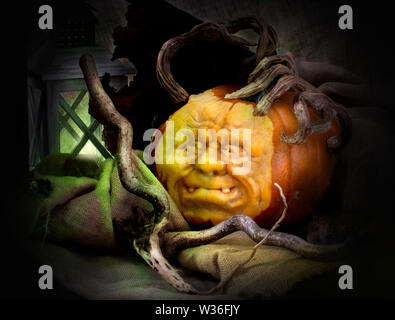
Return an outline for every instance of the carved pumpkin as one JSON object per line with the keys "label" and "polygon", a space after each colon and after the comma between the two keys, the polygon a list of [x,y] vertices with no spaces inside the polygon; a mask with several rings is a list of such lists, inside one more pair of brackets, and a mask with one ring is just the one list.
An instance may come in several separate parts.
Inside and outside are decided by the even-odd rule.
{"label": "carved pumpkin", "polygon": [[[278,183],[282,188],[288,203],[288,211],[283,223],[291,224],[306,218],[319,203],[328,187],[331,178],[335,160],[335,156],[327,151],[327,139],[338,134],[338,127],[333,120],[331,130],[321,134],[312,133],[303,144],[291,144],[280,141],[282,132],[288,136],[293,135],[299,126],[293,111],[295,93],[290,91],[274,102],[267,116],[253,116],[255,103],[238,99],[227,99],[223,97],[241,87],[233,85],[225,85],[189,97],[188,103],[174,113],[161,128],[163,134],[155,151],[155,157],[162,156],[165,163],[156,163],[157,175],[189,223],[197,225],[214,225],[236,214],[243,214],[251,217],[261,226],[272,226],[280,216],[283,209],[283,201],[274,183]],[[194,132],[196,138],[198,128],[211,128],[217,132],[222,129],[242,128],[251,130],[250,169],[247,174],[233,174],[237,165],[232,163],[210,162],[210,156],[204,163],[193,163],[177,162],[170,164],[165,161],[169,154],[166,150],[166,131],[170,120],[173,121],[175,134],[179,129],[188,128]],[[309,107],[310,116],[312,121],[320,119]],[[231,147],[243,149],[242,145]],[[174,141],[174,146],[179,145],[179,141]]]}

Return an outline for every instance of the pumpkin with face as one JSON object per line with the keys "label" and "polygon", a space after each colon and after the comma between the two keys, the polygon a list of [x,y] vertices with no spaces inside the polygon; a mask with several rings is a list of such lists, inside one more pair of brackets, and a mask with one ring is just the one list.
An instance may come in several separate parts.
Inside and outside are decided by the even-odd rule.
{"label": "pumpkin with face", "polygon": [[[295,93],[290,91],[274,102],[267,116],[253,116],[255,103],[237,99],[227,99],[223,97],[241,87],[233,85],[224,85],[189,97],[188,103],[174,113],[161,128],[163,134],[160,138],[155,151],[156,163],[157,176],[169,193],[188,222],[195,225],[215,225],[236,214],[243,214],[251,217],[261,226],[272,226],[277,220],[283,211],[283,201],[274,183],[280,184],[288,203],[287,214],[283,222],[290,224],[300,221],[307,217],[322,199],[330,182],[335,160],[335,156],[327,151],[327,139],[338,134],[338,127],[334,121],[330,130],[325,133],[315,133],[309,136],[303,144],[291,144],[280,141],[281,133],[290,136],[296,132],[298,123],[293,111]],[[187,129],[194,134],[191,138],[195,144],[195,149],[192,153],[192,161],[177,161],[177,155],[174,161],[165,161],[174,156],[174,150],[166,149],[170,141],[174,146],[175,151],[182,141],[176,135],[166,135],[170,122],[175,133]],[[248,166],[241,168],[241,161],[220,161],[223,151],[233,154],[246,155],[248,159]],[[201,128],[217,134],[215,139],[210,140],[201,153],[200,136]],[[249,139],[233,139],[236,132],[247,132]],[[311,120],[319,120],[318,116],[309,109]],[[228,142],[224,150],[221,143]],[[219,157],[213,158],[213,153]]]}

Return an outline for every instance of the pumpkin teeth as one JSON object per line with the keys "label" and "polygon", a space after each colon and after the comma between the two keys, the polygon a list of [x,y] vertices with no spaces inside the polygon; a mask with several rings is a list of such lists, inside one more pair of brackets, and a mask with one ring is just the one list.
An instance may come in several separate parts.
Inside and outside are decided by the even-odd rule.
{"label": "pumpkin teeth", "polygon": [[210,188],[208,189],[199,187],[185,186],[185,187],[189,193],[192,193],[198,189],[203,189],[215,191],[221,191],[221,192],[226,194],[231,192],[233,188],[233,187],[228,188],[224,187],[226,188],[216,189],[210,189]]}

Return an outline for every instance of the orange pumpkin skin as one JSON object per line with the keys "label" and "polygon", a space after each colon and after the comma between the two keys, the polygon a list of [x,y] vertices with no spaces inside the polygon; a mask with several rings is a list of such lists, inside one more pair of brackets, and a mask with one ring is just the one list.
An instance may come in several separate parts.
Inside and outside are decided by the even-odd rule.
{"label": "orange pumpkin skin", "polygon": [[[185,217],[190,223],[198,225],[214,225],[233,215],[242,213],[251,216],[260,226],[270,227],[280,218],[284,205],[279,190],[274,184],[275,182],[280,185],[287,200],[288,208],[283,224],[292,224],[300,221],[308,217],[321,201],[327,189],[330,182],[335,162],[335,156],[327,152],[327,138],[340,134],[336,123],[332,122],[332,127],[327,133],[310,135],[303,144],[288,144],[280,140],[281,134],[291,136],[297,131],[298,123],[293,111],[295,92],[288,92],[273,103],[267,116],[263,117],[271,129],[272,139],[267,141],[266,149],[271,151],[266,153],[272,158],[267,163],[272,168],[261,168],[271,172],[268,181],[260,180],[259,185],[268,184],[269,186],[263,196],[266,203],[263,210],[249,210],[256,198],[248,199],[250,196],[249,192],[242,193],[245,205],[240,211],[230,210],[226,213],[217,213],[209,203],[205,212],[213,212],[208,214],[200,214],[198,210],[193,214],[188,213],[188,203],[182,201],[180,188],[173,187],[174,183],[170,182],[171,173],[166,165],[156,164],[158,178],[165,186]],[[236,99],[232,100],[224,99],[225,95],[239,89],[238,85],[225,85],[207,91],[199,95],[209,107],[215,108],[210,105],[210,95],[233,105],[225,110],[231,110],[235,105],[240,106],[244,105],[249,108],[251,120],[262,121],[251,115],[255,103]],[[311,121],[315,121],[320,118],[309,108]],[[261,169],[253,166],[252,170],[256,170],[258,176]],[[252,136],[252,144],[260,144]],[[166,125],[162,125],[160,130],[166,132]],[[170,119],[190,103],[190,102],[174,114]],[[202,208],[206,204],[202,202]],[[221,109],[220,114],[225,112]]]}
{"label": "orange pumpkin skin", "polygon": [[[328,132],[321,134],[315,133],[309,136],[303,144],[290,144],[282,142],[280,139],[282,133],[288,136],[292,135],[296,132],[298,125],[295,115],[293,113],[293,104],[295,93],[289,92],[273,103],[271,108],[267,116],[271,119],[274,128],[273,137],[274,154],[272,160],[272,177],[281,187],[287,200],[288,208],[284,222],[290,224],[298,222],[308,217],[319,204],[323,197],[329,185],[332,176],[336,158],[334,154],[328,153],[327,146],[327,142],[328,138],[339,134],[339,130],[337,124],[333,122],[332,127]],[[271,226],[278,220],[281,215],[284,205],[278,189],[273,184],[272,189],[272,199],[269,207],[254,219],[260,226]],[[309,108],[311,122],[319,120],[319,117]]]}

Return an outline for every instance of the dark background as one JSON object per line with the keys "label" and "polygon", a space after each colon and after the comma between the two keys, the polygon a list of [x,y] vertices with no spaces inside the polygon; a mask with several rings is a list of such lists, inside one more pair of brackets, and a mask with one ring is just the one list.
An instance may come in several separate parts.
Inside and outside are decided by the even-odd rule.
{"label": "dark background", "polygon": [[[13,10],[19,14],[15,16],[17,28],[2,27],[7,36],[2,49],[11,56],[4,62],[12,69],[3,75],[3,79],[7,79],[7,90],[4,94],[8,99],[4,101],[5,116],[1,117],[4,143],[3,148],[2,170],[4,192],[1,203],[1,277],[1,298],[27,298],[40,299],[79,298],[55,282],[55,290],[42,291],[38,289],[38,265],[28,259],[21,251],[17,220],[21,211],[21,200],[18,196],[23,189],[28,169],[28,150],[25,69],[24,65],[28,55],[26,45],[48,36],[37,27],[39,4],[53,4],[55,22],[60,14],[67,14],[66,8],[70,8],[73,2],[65,1],[61,3],[54,1],[32,1]],[[340,1],[270,1],[272,8],[279,10],[285,10],[290,19],[301,19],[309,22],[307,30],[299,35],[303,37],[310,32],[312,27],[321,28],[325,31],[328,41],[327,45],[323,44],[314,52],[299,52],[310,58],[324,50],[330,53],[327,57],[328,61],[341,64],[349,69],[365,75],[369,80],[373,97],[380,101],[379,105],[385,108],[395,108],[391,97],[395,83],[394,78],[393,47],[394,29],[392,11],[386,1],[363,2],[359,1],[349,1],[345,3]],[[302,296],[310,298],[381,298],[394,297],[390,279],[385,283],[374,280],[380,270],[371,270],[367,267],[362,266],[354,272],[354,276],[362,285],[351,292],[341,292],[337,286],[338,274],[331,274],[323,278],[312,279],[301,286],[295,287],[285,298],[297,298]],[[210,7],[217,3],[220,8],[231,15],[237,13],[237,7],[245,7],[258,1],[173,1],[181,6],[196,12],[199,5],[203,10],[199,13],[210,17]],[[341,4],[350,4],[354,11],[354,30],[342,31],[337,28],[338,15],[337,10]],[[281,30],[282,20],[272,18],[280,26],[280,32],[289,26],[289,21],[285,21]],[[389,202],[389,211],[392,206]]]}

